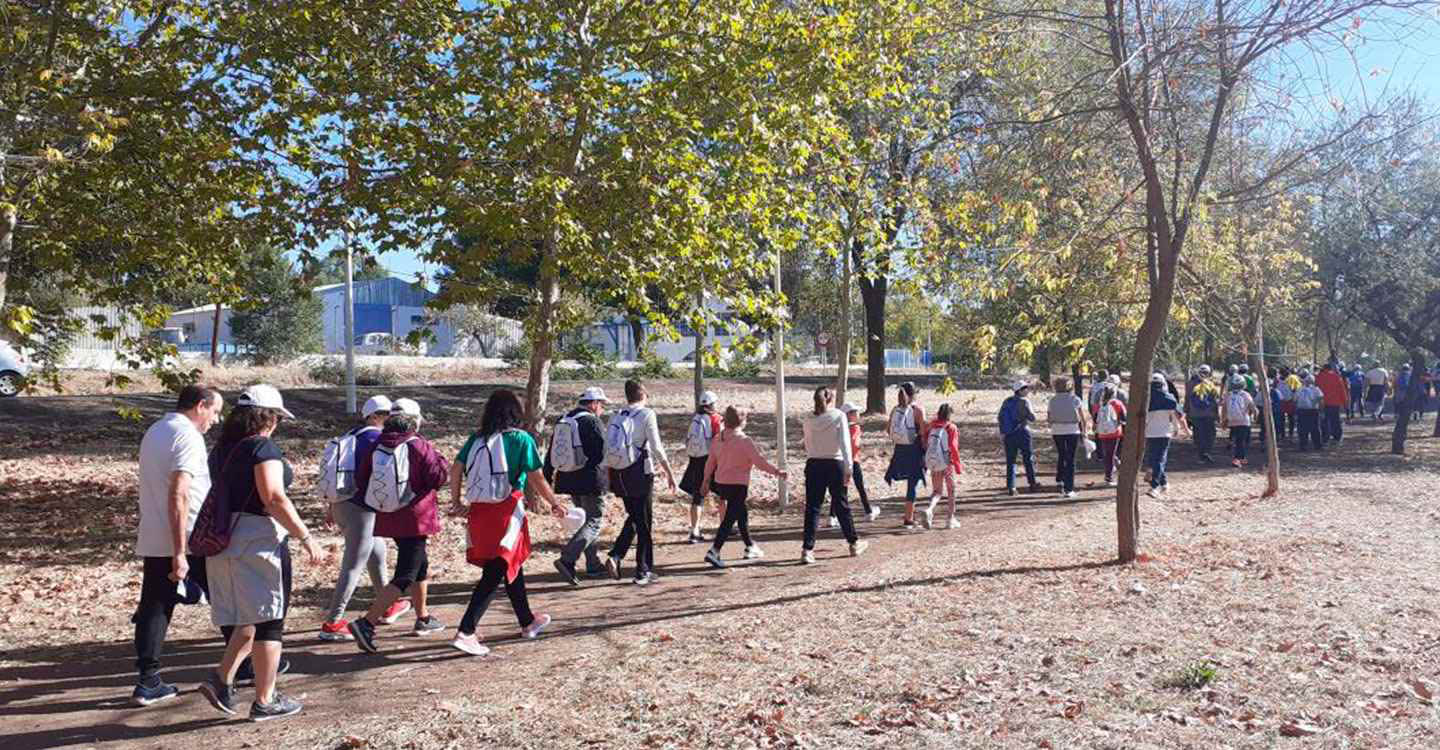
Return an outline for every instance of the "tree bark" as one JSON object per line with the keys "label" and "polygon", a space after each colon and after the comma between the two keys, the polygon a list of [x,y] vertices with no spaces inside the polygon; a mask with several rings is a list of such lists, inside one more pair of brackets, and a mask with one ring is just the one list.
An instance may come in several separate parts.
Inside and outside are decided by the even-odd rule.
{"label": "tree bark", "polygon": [[525,395],[527,429],[538,436],[541,432],[547,406],[550,375],[554,349],[554,331],[559,301],[559,284],[552,271],[544,269],[543,265],[538,281],[539,301],[532,318],[532,326],[529,332],[532,348]]}
{"label": "tree bark", "polygon": [[698,411],[700,399],[704,390],[704,351],[706,330],[708,323],[704,317],[705,303],[704,290],[697,293],[697,300],[699,320],[695,329],[694,375],[694,401],[696,410]]}
{"label": "tree bark", "polygon": [[632,334],[632,342],[635,347],[635,357],[636,361],[643,360],[648,347],[648,343],[645,328],[645,321],[637,316],[628,316],[627,322]]}
{"label": "tree bark", "polygon": [[212,327],[212,334],[210,360],[212,367],[218,367],[219,363],[219,345],[220,330],[222,322],[222,305],[218,300],[215,304],[215,309]]}
{"label": "tree bark", "polygon": [[1268,498],[1278,495],[1280,486],[1278,442],[1275,427],[1274,409],[1275,405],[1270,396],[1271,392],[1265,360],[1265,351],[1263,317],[1263,299],[1256,312],[1255,323],[1257,350],[1254,356],[1255,368],[1259,378],[1259,387],[1263,409],[1263,427],[1266,443],[1267,467],[1267,487],[1261,497]]}
{"label": "tree bark", "polygon": [[[1391,453],[1397,455],[1404,455],[1409,423],[1412,415],[1423,396],[1423,373],[1426,372],[1424,354],[1418,349],[1412,349],[1410,353],[1412,372],[1410,379],[1403,396],[1398,389],[1394,395],[1395,407],[1395,422],[1393,431]],[[1440,434],[1440,416],[1437,416],[1437,434]]]}
{"label": "tree bark", "polygon": [[1083,401],[1085,397],[1085,389],[1083,383],[1083,374],[1079,363],[1078,362],[1071,365],[1072,389],[1075,395],[1082,398]]}
{"label": "tree bark", "polygon": [[867,360],[866,371],[867,400],[865,413],[870,414],[881,414],[886,412],[885,354],[886,343],[885,334],[885,307],[888,281],[882,277],[867,280],[863,275],[860,280],[860,290],[864,307]]}

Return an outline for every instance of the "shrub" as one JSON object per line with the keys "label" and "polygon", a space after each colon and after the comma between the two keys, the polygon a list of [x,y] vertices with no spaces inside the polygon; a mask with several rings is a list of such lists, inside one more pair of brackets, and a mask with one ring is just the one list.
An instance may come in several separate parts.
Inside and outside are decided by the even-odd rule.
{"label": "shrub", "polygon": [[1163,683],[1165,687],[1192,690],[1200,689],[1214,682],[1218,677],[1218,669],[1212,662],[1201,660],[1187,665],[1174,674],[1168,677]]}
{"label": "shrub", "polygon": [[580,366],[575,369],[555,370],[556,379],[579,380],[602,380],[615,378],[617,371],[618,360],[599,347],[584,341],[575,341],[562,354],[562,358],[572,360]]}
{"label": "shrub", "polygon": [[[310,379],[315,382],[335,386],[345,385],[346,371],[343,361],[326,359],[313,365],[309,371]],[[356,385],[361,386],[389,386],[397,384],[398,378],[395,372],[381,366],[356,366]]]}
{"label": "shrub", "polygon": [[760,358],[734,356],[725,368],[716,368],[716,375],[736,379],[758,378],[761,374],[764,363]]}
{"label": "shrub", "polygon": [[507,367],[514,369],[528,368],[532,352],[532,347],[528,338],[522,336],[520,339],[505,344],[500,348],[499,357],[505,361]]}
{"label": "shrub", "polygon": [[288,362],[303,354],[323,349],[322,303],[308,288],[298,287],[294,283],[297,276],[289,261],[279,252],[269,248],[262,248],[251,262],[253,267],[245,297],[235,308],[230,324],[236,344],[249,351],[254,362],[259,365]]}
{"label": "shrub", "polygon": [[676,377],[675,371],[670,361],[653,352],[647,351],[642,356],[641,360],[631,372],[632,377],[643,379],[657,380],[672,379]]}

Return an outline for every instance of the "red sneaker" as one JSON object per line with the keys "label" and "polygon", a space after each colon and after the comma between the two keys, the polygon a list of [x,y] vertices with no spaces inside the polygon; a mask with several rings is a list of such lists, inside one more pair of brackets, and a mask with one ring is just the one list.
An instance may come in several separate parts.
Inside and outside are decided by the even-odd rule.
{"label": "red sneaker", "polygon": [[344,620],[333,622],[327,622],[322,625],[319,636],[320,640],[329,642],[348,641],[353,640],[353,636],[348,632],[348,622]]}
{"label": "red sneaker", "polygon": [[395,622],[412,609],[412,604],[410,600],[406,599],[399,599],[392,604],[381,618],[381,623],[387,625]]}

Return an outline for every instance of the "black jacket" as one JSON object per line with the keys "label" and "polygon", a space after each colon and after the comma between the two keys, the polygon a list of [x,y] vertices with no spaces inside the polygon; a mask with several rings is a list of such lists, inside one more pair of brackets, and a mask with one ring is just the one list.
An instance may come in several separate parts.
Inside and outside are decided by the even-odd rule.
{"label": "black jacket", "polygon": [[[544,475],[552,482],[554,491],[559,494],[574,495],[602,495],[608,490],[607,472],[600,466],[604,451],[604,440],[603,429],[600,419],[584,408],[576,407],[565,416],[576,416],[579,427],[579,437],[587,459],[586,464],[583,468],[573,472],[557,473],[550,459],[550,448],[548,444],[544,465]],[[551,442],[554,434],[552,429]]]}

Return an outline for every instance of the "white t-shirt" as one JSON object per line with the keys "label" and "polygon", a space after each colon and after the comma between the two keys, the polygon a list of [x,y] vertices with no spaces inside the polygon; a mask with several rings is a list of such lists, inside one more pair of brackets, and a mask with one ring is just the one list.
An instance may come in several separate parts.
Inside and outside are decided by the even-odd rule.
{"label": "white t-shirt", "polygon": [[1047,418],[1052,435],[1076,435],[1081,434],[1080,426],[1076,412],[1084,408],[1084,404],[1079,397],[1070,392],[1055,395],[1049,400]]}
{"label": "white t-shirt", "polygon": [[1388,371],[1382,367],[1377,366],[1366,373],[1365,380],[1366,384],[1370,386],[1384,386],[1388,385],[1389,377]]}
{"label": "white t-shirt", "polygon": [[171,474],[178,470],[189,475],[187,532],[192,527],[211,484],[204,438],[191,421],[182,414],[171,412],[148,428],[141,442],[139,460],[139,502],[140,516],[137,538],[136,553],[140,556],[168,557],[174,554],[168,511]]}
{"label": "white t-shirt", "polygon": [[1147,411],[1145,438],[1170,438],[1174,436],[1175,430],[1175,422],[1182,413],[1174,408]]}

